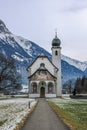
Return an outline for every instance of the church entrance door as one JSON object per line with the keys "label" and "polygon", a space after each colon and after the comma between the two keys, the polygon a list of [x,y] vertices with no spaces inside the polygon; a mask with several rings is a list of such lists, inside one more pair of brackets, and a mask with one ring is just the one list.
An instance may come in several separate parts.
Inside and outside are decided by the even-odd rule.
{"label": "church entrance door", "polygon": [[40,92],[40,97],[43,98],[45,97],[45,88],[43,87],[41,87]]}

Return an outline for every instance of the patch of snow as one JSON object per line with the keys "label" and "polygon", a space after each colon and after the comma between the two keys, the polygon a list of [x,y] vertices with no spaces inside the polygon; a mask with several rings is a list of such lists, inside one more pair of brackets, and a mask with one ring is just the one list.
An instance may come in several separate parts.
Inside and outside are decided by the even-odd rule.
{"label": "patch of snow", "polygon": [[23,62],[24,60],[24,59],[16,55],[12,55],[13,58],[19,61]]}
{"label": "patch of snow", "polygon": [[31,105],[31,109],[33,105],[35,105],[36,102],[35,99],[30,99],[26,98],[28,99],[22,98],[18,99],[12,99],[4,100],[0,100],[0,121],[5,121],[1,127],[0,125],[0,130],[13,130],[16,126],[23,118],[28,112],[29,110],[29,102],[32,102],[30,103]]}
{"label": "patch of snow", "polygon": [[83,101],[86,105],[87,104],[87,100],[85,99],[76,99],[66,98],[64,99],[60,98],[57,98],[53,99],[48,99],[53,102],[61,108],[64,108],[62,109],[68,108],[68,105],[71,104],[83,104]]}
{"label": "patch of snow", "polygon": [[28,85],[22,84],[22,90],[21,88],[20,92],[28,93],[29,90]]}
{"label": "patch of snow", "polygon": [[62,60],[63,60],[70,64],[71,65],[72,65],[79,69],[83,71],[85,71],[85,70],[87,67],[87,62],[83,62],[70,58],[66,56],[63,55],[61,56]]}
{"label": "patch of snow", "polygon": [[31,53],[30,46],[31,48],[31,43],[29,42],[30,41],[19,36],[15,36],[14,34],[14,38],[17,43],[24,49],[27,53],[28,54],[32,56]]}
{"label": "patch of snow", "polygon": [[[4,33],[0,33],[0,37],[1,39],[5,39],[5,34]],[[4,42],[4,44],[5,44],[5,43]]]}

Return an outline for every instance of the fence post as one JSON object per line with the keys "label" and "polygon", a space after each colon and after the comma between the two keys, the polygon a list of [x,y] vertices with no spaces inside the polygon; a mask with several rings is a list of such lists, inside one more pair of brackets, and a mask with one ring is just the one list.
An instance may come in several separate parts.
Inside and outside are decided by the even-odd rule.
{"label": "fence post", "polygon": [[29,102],[29,110],[30,108],[30,100]]}

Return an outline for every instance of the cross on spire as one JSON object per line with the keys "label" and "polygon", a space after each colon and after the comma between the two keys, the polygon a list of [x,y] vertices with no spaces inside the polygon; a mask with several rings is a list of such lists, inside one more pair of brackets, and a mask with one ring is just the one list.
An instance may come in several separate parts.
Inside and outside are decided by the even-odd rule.
{"label": "cross on spire", "polygon": [[55,30],[55,38],[57,38],[57,27]]}

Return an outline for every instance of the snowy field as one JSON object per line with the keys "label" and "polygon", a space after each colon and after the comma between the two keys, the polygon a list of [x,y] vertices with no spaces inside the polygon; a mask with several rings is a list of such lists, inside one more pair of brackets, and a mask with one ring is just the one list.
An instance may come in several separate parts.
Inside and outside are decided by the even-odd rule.
{"label": "snowy field", "polygon": [[36,102],[34,99],[25,98],[21,98],[19,99],[12,99],[4,100],[0,100],[0,130],[13,130],[16,126],[22,119],[29,111],[30,110],[29,107],[29,100],[31,103],[30,107],[32,108],[32,106],[34,106]]}
{"label": "snowy field", "polygon": [[64,99],[59,98],[51,99],[49,99],[61,108],[66,109],[67,107],[68,109],[70,105],[70,108],[72,105],[72,108],[75,107],[74,104],[78,106],[78,108],[80,104],[81,105],[84,107],[84,105],[87,109],[87,99],[72,99],[67,96],[68,97],[64,97]]}

